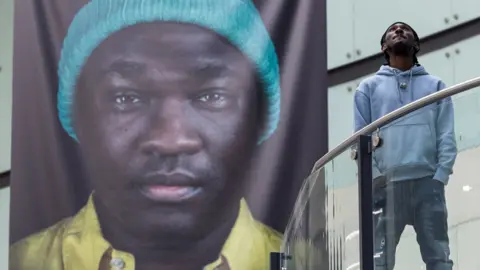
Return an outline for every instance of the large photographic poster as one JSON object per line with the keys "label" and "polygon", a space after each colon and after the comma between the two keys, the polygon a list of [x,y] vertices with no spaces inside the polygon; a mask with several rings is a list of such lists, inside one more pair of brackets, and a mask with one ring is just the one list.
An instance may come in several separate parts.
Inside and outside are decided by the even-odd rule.
{"label": "large photographic poster", "polygon": [[15,2],[11,202],[10,269],[56,270],[61,269],[268,269],[269,253],[279,251],[284,230],[300,187],[316,160],[327,151],[326,12],[324,0],[259,0],[28,0]]}

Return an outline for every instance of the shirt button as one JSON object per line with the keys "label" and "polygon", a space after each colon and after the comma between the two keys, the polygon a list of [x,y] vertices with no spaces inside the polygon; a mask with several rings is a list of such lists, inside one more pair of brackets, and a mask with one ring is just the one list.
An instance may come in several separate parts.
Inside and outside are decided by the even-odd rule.
{"label": "shirt button", "polygon": [[124,269],[125,265],[124,261],[120,258],[113,258],[110,262],[111,267],[115,269],[115,270],[119,270]]}

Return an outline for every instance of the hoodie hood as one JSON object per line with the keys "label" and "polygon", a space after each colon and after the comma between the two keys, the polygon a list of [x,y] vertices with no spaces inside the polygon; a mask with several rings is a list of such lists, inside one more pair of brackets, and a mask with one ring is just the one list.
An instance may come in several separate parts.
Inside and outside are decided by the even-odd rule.
{"label": "hoodie hood", "polygon": [[429,75],[423,66],[419,65],[414,65],[411,69],[404,71],[391,67],[387,65],[382,65],[375,75],[380,76],[387,76],[391,80],[395,80],[395,87],[398,100],[400,105],[402,106],[415,100],[413,90],[411,86],[416,81],[416,77],[420,76]]}
{"label": "hoodie hood", "polygon": [[376,73],[377,75],[384,76],[398,76],[402,77],[411,75],[414,76],[429,75],[429,74],[425,69],[424,67],[420,65],[416,65],[411,68],[410,70],[404,71],[398,70],[400,69],[393,68],[387,65],[382,65],[378,71]]}

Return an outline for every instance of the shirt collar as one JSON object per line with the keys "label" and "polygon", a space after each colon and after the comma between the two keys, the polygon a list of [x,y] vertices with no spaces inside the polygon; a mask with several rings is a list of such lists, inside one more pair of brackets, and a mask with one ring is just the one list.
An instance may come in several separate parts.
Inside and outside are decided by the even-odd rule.
{"label": "shirt collar", "polygon": [[[101,265],[109,262],[113,258],[122,258],[122,260],[128,262],[123,269],[134,269],[134,259],[131,254],[115,250],[111,246],[103,237],[101,231],[92,196],[91,195],[86,205],[71,220],[66,229],[65,243],[63,246],[64,262],[68,262],[70,256],[82,256],[76,262],[84,262],[85,268],[81,269],[102,269]],[[250,235],[259,231],[251,229],[256,226],[255,221],[245,200],[241,199],[239,214],[231,232],[225,243],[218,260],[205,267],[206,270],[229,270],[231,265],[240,265],[250,258],[246,250],[254,249],[254,241],[245,241],[245,235]],[[78,244],[82,250],[91,250],[91,252],[79,254],[72,252]],[[75,241],[69,241],[68,237],[73,237]]]}

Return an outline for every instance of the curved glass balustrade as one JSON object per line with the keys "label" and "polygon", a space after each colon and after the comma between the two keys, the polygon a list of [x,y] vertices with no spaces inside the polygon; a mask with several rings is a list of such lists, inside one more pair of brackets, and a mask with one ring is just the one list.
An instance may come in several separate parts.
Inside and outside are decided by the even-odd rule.
{"label": "curved glass balustrade", "polygon": [[328,260],[331,266],[323,269],[343,269],[345,264],[359,262],[358,243],[359,218],[358,209],[358,177],[356,165],[350,156],[350,151],[345,151],[318,170],[311,174],[307,180],[298,198],[296,207],[291,220],[290,227],[285,235],[285,241],[284,252],[292,258],[286,261],[288,269],[322,269],[324,262]]}
{"label": "curved glass balustrade", "polygon": [[[384,265],[395,260],[395,270],[428,269],[424,261],[437,263],[437,269],[480,270],[480,259],[476,246],[480,241],[480,119],[480,88],[472,88],[480,85],[480,78],[437,93],[421,101],[410,104],[386,117],[359,132],[321,159],[316,165],[311,175],[305,182],[286,232],[282,249],[285,256],[283,269],[350,270],[361,269],[360,234],[367,228],[360,229],[359,194],[359,184],[366,180],[359,175],[357,165],[359,157],[355,161],[351,149],[357,147],[357,137],[361,134],[378,134],[384,144],[373,152],[373,164],[381,173],[381,177],[370,179],[373,189],[373,210],[369,217],[373,218],[373,228],[370,228],[376,244],[372,246],[375,256],[376,269],[389,269]],[[456,160],[447,186],[434,179],[435,168],[421,172],[413,170],[400,171],[391,168],[397,163],[405,162],[405,156],[415,162],[425,162],[425,160],[408,157],[408,153],[417,153],[419,149],[445,149],[449,147],[455,151]],[[446,133],[444,141],[436,140],[439,131],[425,123],[425,119],[438,117],[439,113],[448,110],[453,103],[454,112],[454,140],[449,140]],[[400,180],[404,174],[423,179],[418,181]],[[430,134],[433,139],[419,141],[419,134]],[[433,156],[432,162],[449,158]],[[449,268],[449,260],[453,261],[453,267]],[[450,146],[456,140],[456,149]],[[443,218],[448,216],[446,225]],[[445,180],[441,174],[436,176]],[[450,253],[448,260],[445,255]]]}

